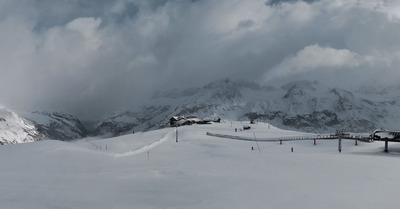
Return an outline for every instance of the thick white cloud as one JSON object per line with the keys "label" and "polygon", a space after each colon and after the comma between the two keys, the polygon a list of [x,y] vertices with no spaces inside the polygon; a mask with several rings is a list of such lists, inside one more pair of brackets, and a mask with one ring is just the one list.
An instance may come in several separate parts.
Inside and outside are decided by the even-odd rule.
{"label": "thick white cloud", "polygon": [[335,49],[327,47],[321,47],[316,44],[315,45],[307,46],[302,50],[298,52],[295,56],[289,57],[284,60],[270,71],[267,72],[266,79],[269,80],[273,80],[280,77],[291,76],[307,73],[312,73],[312,71],[334,70],[346,68],[352,68],[359,67],[362,63],[362,59],[358,54],[353,53],[346,49]]}
{"label": "thick white cloud", "polygon": [[79,32],[83,37],[84,39],[84,47],[88,50],[96,50],[100,47],[101,41],[99,35],[96,30],[98,30],[97,29],[101,23],[101,18],[97,18],[97,19],[90,17],[92,18],[78,18],[72,21],[66,25],[67,29]]}
{"label": "thick white cloud", "polygon": [[130,108],[143,102],[154,90],[167,88],[200,85],[219,78],[246,79],[263,83],[270,78],[293,79],[306,78],[339,81],[343,84],[349,82],[355,87],[374,82],[378,85],[393,84],[400,73],[396,68],[400,62],[400,45],[397,40],[400,36],[399,3],[394,0],[370,1],[346,0],[296,1],[276,1],[270,5],[264,0],[198,0],[147,0],[91,0],[81,1],[23,0],[19,1],[2,0],[0,6],[0,82],[4,86],[0,90],[0,101],[15,107],[36,109],[41,108],[63,109],[90,115],[99,114],[119,108]]}

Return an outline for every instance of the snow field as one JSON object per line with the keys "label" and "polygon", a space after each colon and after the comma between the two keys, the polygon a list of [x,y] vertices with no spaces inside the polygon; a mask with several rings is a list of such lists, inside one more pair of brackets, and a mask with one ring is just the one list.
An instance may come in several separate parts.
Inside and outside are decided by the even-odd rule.
{"label": "snow field", "polygon": [[[368,143],[359,142],[358,146],[354,146],[354,141],[343,140],[342,154],[337,151],[337,140],[327,141],[318,141],[316,146],[310,141],[275,142],[258,142],[259,152],[255,142],[218,138],[205,135],[207,131],[211,132],[235,134],[233,127],[241,127],[246,122],[227,122],[219,124],[178,127],[178,143],[175,142],[175,128],[170,128],[106,139],[87,139],[69,143],[57,141],[44,141],[24,144],[0,146],[0,196],[1,208],[240,208],[398,208],[396,191],[400,188],[397,178],[400,172],[400,144],[389,143],[390,154],[383,153],[384,144],[380,142]],[[281,130],[263,123],[253,124],[250,130],[235,133],[245,136],[269,137],[274,136],[297,136],[306,134],[297,132]],[[295,152],[289,152],[292,146]]]}

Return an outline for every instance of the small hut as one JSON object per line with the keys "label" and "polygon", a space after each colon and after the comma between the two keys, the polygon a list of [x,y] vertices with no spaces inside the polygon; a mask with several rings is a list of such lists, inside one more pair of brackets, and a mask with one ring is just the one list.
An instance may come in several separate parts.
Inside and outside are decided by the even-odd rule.
{"label": "small hut", "polygon": [[197,117],[195,116],[190,116],[186,117],[182,116],[173,116],[175,117],[171,117],[169,122],[171,127],[181,126],[186,125],[191,125],[197,123],[199,121]]}

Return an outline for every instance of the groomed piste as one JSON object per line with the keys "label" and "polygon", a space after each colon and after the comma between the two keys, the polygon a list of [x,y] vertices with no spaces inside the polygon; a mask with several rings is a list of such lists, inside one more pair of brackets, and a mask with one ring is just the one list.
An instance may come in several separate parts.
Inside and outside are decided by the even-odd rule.
{"label": "groomed piste", "polygon": [[383,152],[384,142],[365,143],[360,141],[356,146],[353,140],[343,140],[342,153],[338,153],[338,140],[317,140],[315,145],[311,140],[288,141],[280,142],[243,141],[206,135],[207,132],[260,138],[299,137],[312,135],[307,133],[282,130],[265,123],[251,124],[251,129],[239,131],[250,122],[225,121],[208,125],[195,125],[178,127],[178,138],[174,127],[104,139],[90,138],[73,142],[45,141],[13,145],[0,146],[0,196],[1,208],[9,209],[36,208],[196,208],[302,208],[306,209],[319,208],[398,208],[397,192],[400,187],[398,180],[400,172],[400,144],[392,143],[388,154]]}

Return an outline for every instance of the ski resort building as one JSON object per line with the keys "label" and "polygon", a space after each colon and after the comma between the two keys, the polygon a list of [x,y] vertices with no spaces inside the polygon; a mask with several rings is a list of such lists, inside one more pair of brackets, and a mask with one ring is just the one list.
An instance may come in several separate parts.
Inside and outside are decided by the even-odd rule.
{"label": "ski resort building", "polygon": [[177,126],[190,125],[197,123],[200,120],[195,116],[187,116],[189,117],[181,116],[175,116],[170,118],[170,126],[175,127]]}
{"label": "ski resort building", "polygon": [[195,116],[186,116],[188,117],[182,116],[174,116],[170,118],[169,123],[171,127],[182,126],[186,125],[199,124],[209,124],[212,122],[217,122],[219,123],[221,119],[218,117],[212,118],[214,119],[209,118],[199,119]]}

